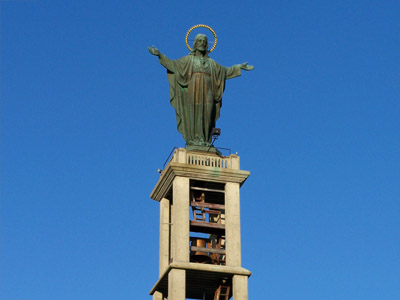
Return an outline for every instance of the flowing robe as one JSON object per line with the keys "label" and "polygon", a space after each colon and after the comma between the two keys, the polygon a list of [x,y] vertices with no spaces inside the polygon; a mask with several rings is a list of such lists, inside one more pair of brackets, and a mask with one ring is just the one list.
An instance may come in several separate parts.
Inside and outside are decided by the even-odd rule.
{"label": "flowing robe", "polygon": [[231,67],[225,67],[220,65],[208,57],[199,57],[192,54],[188,55],[177,60],[171,60],[161,53],[159,57],[160,64],[164,66],[167,70],[167,75],[170,86],[170,102],[176,112],[177,126],[178,130],[183,136],[187,145],[208,146],[211,144],[211,131],[215,126],[216,122],[219,117],[222,103],[222,97],[225,86],[225,80],[233,78],[241,75],[241,70],[240,65],[235,65]]}

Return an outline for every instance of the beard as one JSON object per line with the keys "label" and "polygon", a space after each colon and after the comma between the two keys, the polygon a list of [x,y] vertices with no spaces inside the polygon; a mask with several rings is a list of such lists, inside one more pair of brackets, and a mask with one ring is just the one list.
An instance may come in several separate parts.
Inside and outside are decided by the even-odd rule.
{"label": "beard", "polygon": [[196,51],[197,50],[203,52],[208,50],[208,45],[206,44],[207,45],[202,44],[204,43],[199,42],[195,43],[194,47]]}
{"label": "beard", "polygon": [[206,48],[208,47],[198,46],[197,45],[196,50],[202,51],[203,52],[207,50]]}

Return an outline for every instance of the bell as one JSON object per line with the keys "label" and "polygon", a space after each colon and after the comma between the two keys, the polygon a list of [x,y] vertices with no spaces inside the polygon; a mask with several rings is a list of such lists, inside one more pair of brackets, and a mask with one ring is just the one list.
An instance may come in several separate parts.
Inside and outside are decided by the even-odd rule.
{"label": "bell", "polygon": [[[192,251],[191,254],[191,261],[201,263],[207,263],[211,261],[211,258],[208,253],[200,251]],[[192,246],[196,247],[207,248],[207,242],[205,239],[199,238],[192,238]]]}

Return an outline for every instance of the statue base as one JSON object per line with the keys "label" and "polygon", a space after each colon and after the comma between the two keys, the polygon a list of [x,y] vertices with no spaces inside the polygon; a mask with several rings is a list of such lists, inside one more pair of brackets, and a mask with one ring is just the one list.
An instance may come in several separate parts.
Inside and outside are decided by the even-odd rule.
{"label": "statue base", "polygon": [[218,150],[212,145],[207,146],[197,145],[187,145],[186,148],[187,151],[200,151],[205,152],[214,153],[220,156],[222,156],[222,153]]}

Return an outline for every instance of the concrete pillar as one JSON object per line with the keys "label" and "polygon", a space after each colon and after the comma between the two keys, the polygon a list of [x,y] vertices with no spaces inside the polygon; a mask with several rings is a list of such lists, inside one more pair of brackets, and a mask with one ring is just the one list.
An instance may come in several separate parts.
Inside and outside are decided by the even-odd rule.
{"label": "concrete pillar", "polygon": [[178,148],[180,149],[175,149],[174,156],[173,155],[173,160],[174,162],[183,163],[187,163],[187,153],[185,148]]}
{"label": "concrete pillar", "polygon": [[160,239],[159,244],[160,242],[159,263],[159,276],[161,276],[168,267],[169,263],[170,253],[170,247],[169,243],[170,239],[170,229],[171,225],[170,216],[170,200],[165,198],[160,201]]}
{"label": "concrete pillar", "polygon": [[226,265],[228,266],[241,267],[241,246],[240,223],[240,194],[239,190],[240,188],[239,183],[234,183],[228,182],[225,186],[225,223],[226,245]]}
{"label": "concrete pillar", "polygon": [[176,176],[173,182],[173,209],[172,224],[173,228],[172,237],[172,257],[173,261],[178,262],[189,262],[189,178]]}
{"label": "concrete pillar", "polygon": [[248,300],[248,277],[243,275],[234,275],[232,280],[233,290],[233,299],[236,300]]}
{"label": "concrete pillar", "polygon": [[174,234],[174,227],[172,223],[173,222],[174,208],[173,203],[170,202],[170,223],[171,223],[169,228],[170,232],[169,241],[169,263],[171,262],[173,253],[172,248],[173,250],[172,239],[172,238]]}
{"label": "concrete pillar", "polygon": [[181,269],[171,269],[171,270],[168,275],[168,299],[175,300],[185,300],[186,298],[186,286],[185,288],[186,280],[186,271]]}
{"label": "concrete pillar", "polygon": [[238,155],[231,154],[230,156],[231,162],[231,169],[240,170],[240,159]]}
{"label": "concrete pillar", "polygon": [[153,300],[165,300],[168,298],[163,297],[163,294],[157,291],[153,294]]}

